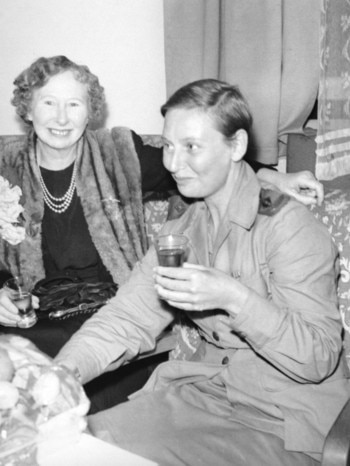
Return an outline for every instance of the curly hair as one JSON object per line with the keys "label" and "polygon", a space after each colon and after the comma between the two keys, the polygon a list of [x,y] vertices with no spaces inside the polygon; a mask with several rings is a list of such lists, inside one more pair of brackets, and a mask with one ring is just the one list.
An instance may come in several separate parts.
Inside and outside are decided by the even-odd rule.
{"label": "curly hair", "polygon": [[16,108],[16,112],[26,124],[33,125],[27,118],[32,102],[33,91],[46,85],[51,77],[67,71],[72,71],[77,81],[88,85],[89,104],[89,115],[91,120],[97,121],[101,119],[104,113],[105,99],[104,88],[100,85],[98,77],[91,72],[87,66],[78,64],[70,60],[64,56],[54,56],[52,57],[41,57],[34,62],[17,77],[14,81],[15,88],[11,102]]}

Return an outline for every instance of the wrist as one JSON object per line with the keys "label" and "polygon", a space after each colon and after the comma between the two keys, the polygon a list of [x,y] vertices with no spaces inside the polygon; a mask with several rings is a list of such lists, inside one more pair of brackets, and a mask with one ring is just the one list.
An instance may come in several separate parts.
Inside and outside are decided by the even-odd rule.
{"label": "wrist", "polygon": [[284,177],[282,176],[284,175],[279,172],[274,170],[271,170],[266,168],[262,168],[257,172],[257,176],[260,182],[276,186],[279,190],[281,181]]}
{"label": "wrist", "polygon": [[76,368],[72,371],[74,376],[79,382],[80,383],[82,384],[82,377],[78,368]]}
{"label": "wrist", "polygon": [[82,384],[82,377],[78,368],[74,366],[61,362],[63,363],[59,362],[57,364],[69,372]]}
{"label": "wrist", "polygon": [[224,309],[230,316],[233,319],[243,310],[248,299],[249,295],[249,289],[241,283],[237,283],[229,300],[227,305]]}

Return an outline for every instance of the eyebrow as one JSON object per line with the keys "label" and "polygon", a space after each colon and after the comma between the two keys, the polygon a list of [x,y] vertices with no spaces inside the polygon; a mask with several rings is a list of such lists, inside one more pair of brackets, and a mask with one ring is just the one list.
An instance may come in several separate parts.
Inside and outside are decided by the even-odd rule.
{"label": "eyebrow", "polygon": [[[190,142],[200,142],[204,139],[193,136],[189,136],[191,137],[186,137],[179,140],[183,143]],[[171,142],[166,137],[162,135],[161,138],[162,142]]]}
{"label": "eyebrow", "polygon": [[[41,99],[46,98],[52,98],[56,99],[57,97],[56,95],[52,94],[42,94],[38,97]],[[67,101],[68,100],[76,100],[83,101],[83,99],[79,97],[68,97]]]}

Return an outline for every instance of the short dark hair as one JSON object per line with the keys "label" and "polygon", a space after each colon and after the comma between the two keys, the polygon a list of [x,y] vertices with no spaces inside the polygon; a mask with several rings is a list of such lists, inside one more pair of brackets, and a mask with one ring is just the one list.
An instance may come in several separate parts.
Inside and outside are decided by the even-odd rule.
{"label": "short dark hair", "polygon": [[98,120],[102,118],[105,104],[105,99],[104,88],[100,85],[98,77],[92,73],[86,65],[79,65],[62,55],[50,57],[41,57],[35,61],[16,78],[14,82],[15,87],[11,102],[16,108],[17,114],[28,124],[32,124],[27,117],[32,101],[33,91],[46,85],[51,77],[67,71],[72,71],[77,80],[82,83],[87,84],[89,99],[89,115],[92,120]]}
{"label": "short dark hair", "polygon": [[173,94],[161,108],[162,115],[165,116],[168,111],[175,108],[198,109],[208,113],[213,120],[218,130],[228,139],[232,138],[238,129],[245,129],[249,134],[252,123],[252,116],[248,104],[237,86],[231,85],[225,82],[214,79],[203,79],[188,84],[182,87]]}

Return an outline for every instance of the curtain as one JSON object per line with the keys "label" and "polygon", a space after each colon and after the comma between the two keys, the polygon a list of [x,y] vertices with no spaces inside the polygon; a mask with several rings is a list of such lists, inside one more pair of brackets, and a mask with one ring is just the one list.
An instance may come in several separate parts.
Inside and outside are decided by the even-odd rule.
{"label": "curtain", "polygon": [[321,180],[331,180],[340,176],[350,174],[350,0],[323,0],[321,15],[320,51],[321,60],[320,83],[318,102],[318,131],[316,141],[317,145],[316,156],[316,176]]}
{"label": "curtain", "polygon": [[279,150],[278,143],[287,133],[302,132],[302,128],[314,105],[317,96],[319,69],[319,28],[320,0],[164,0],[165,54],[168,96],[181,86],[191,81],[204,78],[216,78],[238,85],[250,104],[254,121],[253,125],[251,154],[253,158],[265,163],[277,163]]}

